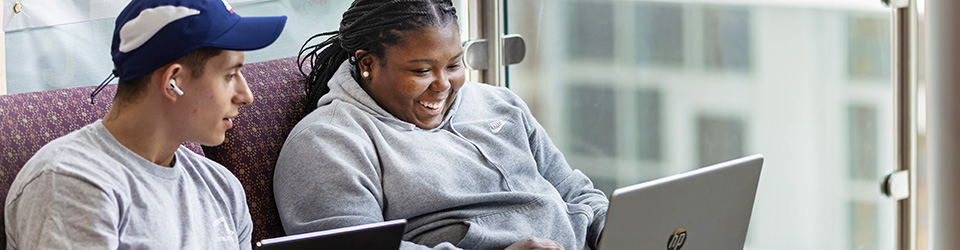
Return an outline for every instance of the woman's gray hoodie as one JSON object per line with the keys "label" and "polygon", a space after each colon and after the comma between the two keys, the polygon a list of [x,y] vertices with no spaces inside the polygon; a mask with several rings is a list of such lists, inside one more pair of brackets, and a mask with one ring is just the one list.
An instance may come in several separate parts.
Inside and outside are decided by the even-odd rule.
{"label": "woman's gray hoodie", "polygon": [[330,91],[319,100],[318,108],[298,123],[287,138],[278,160],[274,177],[274,192],[282,223],[287,234],[300,233],[404,218],[408,220],[401,249],[502,249],[529,236],[555,240],[567,249],[596,248],[609,202],[580,170],[573,170],[519,97],[507,89],[469,82],[463,85],[439,127],[425,130],[398,119],[379,106],[350,75],[349,65],[344,63],[329,83]]}

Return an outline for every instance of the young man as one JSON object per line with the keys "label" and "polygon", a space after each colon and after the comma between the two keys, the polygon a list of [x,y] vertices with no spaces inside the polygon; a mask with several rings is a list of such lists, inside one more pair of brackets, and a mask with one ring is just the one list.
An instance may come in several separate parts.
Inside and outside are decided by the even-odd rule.
{"label": "young man", "polygon": [[240,182],[223,166],[190,151],[179,145],[187,140],[205,145],[217,145],[223,142],[225,131],[231,127],[239,107],[254,101],[241,70],[245,51],[265,47],[278,38],[287,17],[242,18],[223,0],[133,0],[118,16],[112,44],[114,73],[120,80],[113,106],[104,118],[45,145],[26,164],[13,183],[6,200],[5,223],[8,249],[250,249],[252,224]]}

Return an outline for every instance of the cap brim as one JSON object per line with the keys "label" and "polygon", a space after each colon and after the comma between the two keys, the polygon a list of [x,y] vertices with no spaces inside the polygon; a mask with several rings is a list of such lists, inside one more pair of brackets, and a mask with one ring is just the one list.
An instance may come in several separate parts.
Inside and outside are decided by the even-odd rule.
{"label": "cap brim", "polygon": [[244,51],[261,49],[273,43],[281,34],[287,18],[286,16],[277,16],[273,17],[243,17],[231,28],[219,37],[205,45],[222,49]]}

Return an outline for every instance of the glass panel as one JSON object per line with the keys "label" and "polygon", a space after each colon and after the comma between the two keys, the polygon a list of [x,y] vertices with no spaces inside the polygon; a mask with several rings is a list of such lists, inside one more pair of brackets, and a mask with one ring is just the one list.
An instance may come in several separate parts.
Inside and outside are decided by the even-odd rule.
{"label": "glass panel", "polygon": [[[8,93],[12,94],[52,89],[96,85],[105,79],[113,69],[110,53],[110,46],[116,16],[129,1],[108,1],[78,0],[69,2],[53,1],[29,1],[20,14],[14,14],[11,8],[4,8],[4,22]],[[348,8],[352,0],[227,0],[238,14],[245,16],[287,15],[288,19],[284,30],[276,42],[263,49],[245,53],[245,63],[251,63],[295,56],[308,37],[318,33],[337,29],[343,12]],[[465,34],[468,18],[464,0],[453,1],[459,12],[462,30]],[[5,6],[13,6],[9,0]]]}
{"label": "glass panel", "polygon": [[661,98],[660,93],[653,89],[647,90],[642,89],[635,92],[636,104],[635,109],[637,121],[630,124],[638,124],[634,128],[637,135],[632,141],[636,142],[638,146],[636,153],[638,160],[655,161],[660,161],[662,158],[661,129],[662,120],[661,113]]}
{"label": "glass panel", "polygon": [[[634,55],[638,64],[646,66],[657,66],[655,65],[678,67],[683,66],[684,58],[684,39],[683,28],[684,22],[682,13],[683,9],[680,4],[656,3],[638,2],[635,7],[635,15],[636,35],[634,39],[637,51]],[[648,39],[656,35],[658,39]]]}
{"label": "glass panel", "polygon": [[751,11],[745,6],[729,6],[705,5],[702,14],[703,19],[704,59],[705,66],[710,69],[725,71],[748,71],[751,66],[751,28],[750,23]]}
{"label": "glass panel", "polygon": [[877,209],[877,205],[870,202],[852,202],[850,212],[849,210],[850,224],[853,225],[860,225],[859,230],[850,231],[848,234],[851,241],[848,245],[848,249],[863,250],[878,249],[877,242],[878,244],[878,227],[877,223],[880,218]]}
{"label": "glass panel", "polygon": [[882,174],[893,168],[893,120],[890,64],[890,13],[876,1],[851,0],[821,1],[784,0],[778,1],[735,1],[535,0],[507,1],[507,30],[526,38],[528,51],[524,61],[509,67],[508,86],[528,104],[572,166],[589,175],[597,187],[610,194],[615,188],[686,171],[748,154],[763,153],[766,159],[745,249],[893,249],[895,236],[895,204],[879,195],[877,184]]}
{"label": "glass panel", "polygon": [[718,163],[745,155],[744,148],[744,125],[742,120],[737,117],[714,117],[705,115],[698,118],[697,122],[698,154],[698,166],[706,166]]}
{"label": "glass panel", "polygon": [[617,123],[607,123],[597,124],[591,121],[604,120],[613,120],[616,116],[614,107],[615,93],[613,89],[593,84],[586,84],[582,85],[571,85],[566,95],[566,99],[572,101],[567,103],[565,109],[571,111],[566,123],[570,125],[566,132],[572,136],[575,143],[570,145],[570,151],[578,155],[614,157],[617,151],[616,128]]}
{"label": "glass panel", "polygon": [[868,181],[878,175],[878,169],[874,168],[877,164],[877,136],[878,132],[876,128],[877,116],[876,112],[874,108],[866,105],[858,105],[856,104],[851,106],[849,111],[848,134],[848,138],[850,174],[851,179]]}
{"label": "glass panel", "polygon": [[847,54],[848,73],[851,78],[866,79],[882,79],[889,77],[890,67],[890,53],[875,53],[878,51],[890,48],[891,43],[890,39],[883,39],[890,37],[891,29],[889,23],[885,22],[890,17],[871,15],[864,15],[856,13],[852,13],[847,20],[848,35],[851,36],[847,39],[848,47]]}
{"label": "glass panel", "polygon": [[569,14],[567,16],[571,17],[566,25],[571,28],[567,35],[567,39],[571,42],[567,51],[570,57],[582,60],[594,59],[597,60],[611,60],[613,57],[613,30],[605,27],[609,27],[613,24],[612,15],[612,10],[610,2],[573,2],[571,8],[568,9]]}

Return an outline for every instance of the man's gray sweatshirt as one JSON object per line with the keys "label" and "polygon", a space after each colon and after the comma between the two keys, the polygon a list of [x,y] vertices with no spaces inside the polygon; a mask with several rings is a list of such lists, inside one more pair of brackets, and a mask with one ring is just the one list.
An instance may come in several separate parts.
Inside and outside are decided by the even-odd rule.
{"label": "man's gray sweatshirt", "polygon": [[295,126],[284,145],[277,163],[274,179],[274,192],[282,223],[287,235],[403,218],[408,220],[401,249],[502,249],[524,238],[539,237],[556,241],[566,249],[596,248],[609,202],[580,170],[573,170],[520,98],[507,89],[469,82],[462,87],[440,126],[426,130],[398,119],[377,104],[350,75],[350,66],[344,63],[329,83],[330,92],[321,98],[317,108]]}

